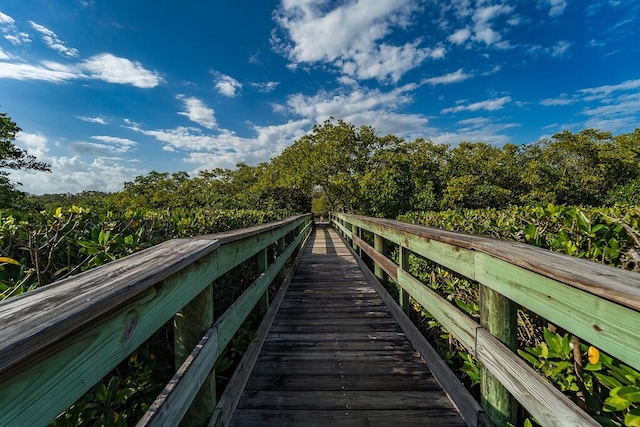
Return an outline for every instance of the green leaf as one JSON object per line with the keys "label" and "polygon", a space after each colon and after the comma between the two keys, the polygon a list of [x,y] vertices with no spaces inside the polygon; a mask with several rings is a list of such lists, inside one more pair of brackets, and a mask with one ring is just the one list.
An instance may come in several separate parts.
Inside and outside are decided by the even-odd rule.
{"label": "green leaf", "polygon": [[605,399],[603,410],[606,412],[614,412],[621,411],[627,409],[631,405],[631,401],[623,397],[618,395],[618,393],[622,388],[622,387],[611,389],[609,397]]}
{"label": "green leaf", "polygon": [[625,421],[625,426],[632,427],[640,427],[640,408],[635,408],[637,409],[632,410],[628,413],[625,416],[624,423]]}
{"label": "green leaf", "polygon": [[621,397],[632,402],[640,402],[640,388],[635,387],[631,386],[626,386],[628,387],[623,387],[618,390],[617,394]]}

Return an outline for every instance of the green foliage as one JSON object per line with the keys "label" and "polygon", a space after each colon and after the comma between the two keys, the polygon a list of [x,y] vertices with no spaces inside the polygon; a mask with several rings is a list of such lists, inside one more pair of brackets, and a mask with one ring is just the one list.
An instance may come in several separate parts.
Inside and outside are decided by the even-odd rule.
{"label": "green foliage", "polygon": [[637,416],[640,411],[640,373],[592,347],[584,344],[580,345],[580,361],[588,361],[582,369],[577,369],[573,345],[567,334],[554,333],[544,328],[544,340],[537,346],[517,351],[524,359],[576,402],[580,402],[590,414],[605,425],[619,425],[632,426],[638,422]]}
{"label": "green foliage", "polygon": [[0,112],[0,209],[5,208],[12,208],[23,209],[32,207],[25,200],[25,194],[17,190],[13,184],[9,181],[7,172],[2,169],[25,170],[50,171],[50,165],[37,161],[35,157],[29,154],[24,150],[15,146],[13,142],[16,136],[21,130],[11,119],[6,113]]}

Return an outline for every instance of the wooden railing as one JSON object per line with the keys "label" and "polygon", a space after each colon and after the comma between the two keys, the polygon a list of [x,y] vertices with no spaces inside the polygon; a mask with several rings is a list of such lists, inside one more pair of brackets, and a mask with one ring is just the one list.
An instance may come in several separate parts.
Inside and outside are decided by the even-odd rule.
{"label": "wooden railing", "polygon": [[[515,242],[502,241],[388,220],[337,213],[333,213],[331,219],[334,226],[359,254],[365,254],[375,263],[375,276],[382,278],[384,273],[400,287],[400,304],[408,313],[410,297],[438,320],[483,366],[481,393],[482,407],[497,426],[514,420],[517,408],[514,398],[528,410],[542,425],[582,426],[600,425],[530,367],[515,353],[518,306],[525,308],[635,368],[640,370],[640,278],[639,274],[552,252]],[[409,273],[408,256],[412,252],[479,283],[480,324],[426,286]],[[399,265],[384,255],[386,245],[396,245],[399,252]],[[373,247],[363,239],[363,231],[373,234]]]}
{"label": "wooden railing", "polygon": [[[145,425],[177,425],[188,410],[189,424],[206,424],[216,410],[215,381],[212,369],[216,360],[257,303],[265,312],[268,305],[268,286],[277,278],[282,279],[285,264],[299,249],[312,227],[312,215],[302,215],[277,222],[235,231],[187,239],[175,239],[86,272],[0,303],[0,427],[47,425],[167,322],[174,318],[175,348],[179,369],[140,424]],[[261,274],[219,319],[213,324],[213,281],[251,257],[256,257]],[[276,260],[268,259],[267,249],[276,245]]]}

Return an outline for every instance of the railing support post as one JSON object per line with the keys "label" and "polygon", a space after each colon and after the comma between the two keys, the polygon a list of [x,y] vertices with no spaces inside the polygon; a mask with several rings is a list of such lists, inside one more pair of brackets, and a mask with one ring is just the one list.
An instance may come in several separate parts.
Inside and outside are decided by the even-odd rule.
{"label": "railing support post", "polygon": [[[399,302],[403,311],[408,317],[411,311],[410,297],[408,292],[398,285],[399,287]],[[409,272],[409,250],[401,245],[399,245],[399,264],[402,270]]]}
{"label": "railing support post", "polygon": [[[268,258],[267,249],[269,248],[264,248],[256,255],[257,259],[257,268],[259,273],[261,274],[267,270],[268,264]],[[268,286],[260,299],[259,304],[260,310],[260,314],[263,315],[267,312],[269,305],[269,291]]]}
{"label": "railing support post", "polygon": [[[176,369],[178,369],[190,354],[214,322],[214,285],[209,285],[180,311],[174,317],[174,346]],[[215,409],[217,402],[215,373],[212,369],[182,420],[182,425],[205,426]]]}
{"label": "railing support post", "polygon": [[[374,249],[379,252],[383,254],[385,249],[384,238],[378,234],[374,234]],[[374,262],[374,274],[382,283],[385,279],[385,274],[381,266]]]}
{"label": "railing support post", "polygon": [[[517,345],[517,305],[513,302],[499,293],[483,285],[479,285],[479,295],[481,322],[481,326],[501,341],[510,349],[515,352]],[[517,402],[508,391],[487,369],[483,367],[481,382],[481,405],[491,420],[497,425],[504,425],[508,422],[516,424]]]}
{"label": "railing support post", "polygon": [[[359,227],[352,223],[351,225],[352,233],[352,237],[355,236],[359,237]],[[359,248],[357,244],[355,243],[355,239],[352,238],[351,241],[352,248],[358,253],[359,253]]]}

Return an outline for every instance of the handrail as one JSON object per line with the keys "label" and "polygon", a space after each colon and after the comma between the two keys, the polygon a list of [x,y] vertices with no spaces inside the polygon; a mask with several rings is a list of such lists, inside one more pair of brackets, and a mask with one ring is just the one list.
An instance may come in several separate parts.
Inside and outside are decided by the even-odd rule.
{"label": "handrail", "polygon": [[[244,229],[187,239],[171,240],[110,263],[0,303],[0,425],[46,425],[76,400],[163,325],[182,310],[182,317],[202,317],[202,313],[187,313],[185,307],[217,278],[252,257],[259,255],[259,267],[263,273],[239,298],[235,309],[230,308],[216,324],[218,330],[225,329],[217,343],[221,352],[253,307],[264,297],[268,286],[280,272],[312,227],[312,215],[299,215],[281,221]],[[272,263],[267,259],[266,249],[277,242],[280,256]],[[201,333],[188,351],[198,343]],[[184,402],[186,411],[191,401]]]}
{"label": "handrail", "polygon": [[[520,305],[636,368],[640,368],[640,276],[635,273],[548,251],[520,243],[503,241],[388,220],[332,212],[331,222],[356,249],[367,254],[374,262],[377,270],[383,271],[401,287],[401,302],[408,301],[409,295],[435,317],[498,381],[504,391],[482,397],[484,409],[497,424],[504,424],[516,409],[504,408],[509,392],[543,425],[598,425],[585,413],[540,376],[513,352],[515,341],[515,308]],[[479,283],[482,326],[408,273],[408,251],[415,253]],[[399,246],[401,266],[385,257],[382,249],[385,240]],[[375,246],[370,246],[361,236],[362,230],[373,233]]]}

